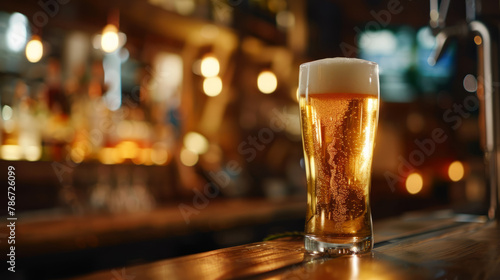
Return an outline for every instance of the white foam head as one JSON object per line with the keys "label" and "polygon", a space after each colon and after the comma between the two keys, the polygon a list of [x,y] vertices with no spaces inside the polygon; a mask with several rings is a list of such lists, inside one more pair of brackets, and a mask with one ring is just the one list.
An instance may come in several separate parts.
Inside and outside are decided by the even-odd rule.
{"label": "white foam head", "polygon": [[360,59],[352,58],[336,57],[338,58],[328,58],[305,63],[300,65],[299,86],[299,95],[334,93],[351,93],[366,94],[378,96],[379,90],[379,75],[378,64],[368,61]]}

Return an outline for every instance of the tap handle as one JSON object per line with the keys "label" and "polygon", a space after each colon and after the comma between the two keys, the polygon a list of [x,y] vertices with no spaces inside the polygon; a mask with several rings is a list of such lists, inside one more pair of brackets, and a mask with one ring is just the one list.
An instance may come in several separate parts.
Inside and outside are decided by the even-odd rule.
{"label": "tap handle", "polygon": [[470,22],[476,19],[476,0],[466,0],[466,21],[469,22]]}
{"label": "tap handle", "polygon": [[449,8],[450,0],[442,0],[440,6],[439,4],[439,0],[430,0],[430,26],[433,28],[442,28],[445,26],[445,22],[447,15],[448,10]]}

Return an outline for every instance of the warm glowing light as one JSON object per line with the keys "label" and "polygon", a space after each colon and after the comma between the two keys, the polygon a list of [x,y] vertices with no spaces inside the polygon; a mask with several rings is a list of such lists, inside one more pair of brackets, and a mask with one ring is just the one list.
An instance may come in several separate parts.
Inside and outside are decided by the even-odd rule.
{"label": "warm glowing light", "polygon": [[[351,279],[359,279],[363,277],[360,277],[360,269],[359,258],[357,255],[353,255],[351,261],[352,259],[352,264],[350,265],[352,273],[351,275]],[[351,251],[356,252],[360,249],[354,245],[351,249]],[[374,279],[372,278],[371,278],[369,279]]]}
{"label": "warm glowing light", "polygon": [[35,35],[36,36],[33,36],[31,40],[27,43],[25,51],[26,57],[29,62],[34,63],[39,62],[43,55],[43,45],[39,37]]}
{"label": "warm glowing light", "polygon": [[407,191],[411,194],[415,194],[419,193],[422,189],[423,185],[423,179],[421,175],[417,173],[413,173],[409,175],[406,180],[406,187]]}
{"label": "warm glowing light", "polygon": [[80,163],[83,162],[85,155],[85,154],[84,150],[80,147],[74,147],[76,148],[72,148],[70,154],[71,160],[76,163]]}
{"label": "warm glowing light", "polygon": [[137,157],[132,159],[132,160],[134,164],[139,164],[150,165],[153,163],[151,159],[152,155],[152,149],[150,148],[145,148],[140,150]]}
{"label": "warm glowing light", "polygon": [[118,48],[119,44],[119,40],[118,31],[117,27],[111,24],[109,24],[104,27],[103,32],[101,38],[101,47],[105,52],[109,53],[113,52]]}
{"label": "warm glowing light", "polygon": [[27,161],[36,161],[40,159],[42,153],[41,148],[40,146],[32,145],[30,146],[25,147],[24,155]]}
{"label": "warm glowing light", "polygon": [[[374,142],[372,138],[372,132],[373,128],[371,122],[368,122],[368,124],[366,128],[365,127],[365,132],[364,147],[362,151],[365,161],[362,163],[363,167],[361,168],[368,168],[369,164],[370,164],[371,160],[370,161],[373,152],[373,148]],[[367,112],[371,112],[375,109],[378,104],[378,100],[376,99],[368,99],[367,106]]]}
{"label": "warm glowing light", "polygon": [[220,94],[222,90],[223,86],[222,81],[219,77],[211,77],[209,78],[205,78],[204,82],[203,83],[203,89],[206,95],[212,97],[214,97]]}
{"label": "warm glowing light", "polygon": [[196,132],[190,132],[185,135],[183,143],[184,143],[185,148],[197,154],[203,154],[207,152],[209,148],[209,143],[207,139],[202,135]]}
{"label": "warm glowing light", "polygon": [[6,121],[11,119],[13,114],[13,111],[11,107],[7,105],[4,105],[2,108],[2,116],[3,120],[7,120]]}
{"label": "warm glowing light", "polygon": [[130,159],[134,158],[138,155],[139,149],[137,143],[136,143],[132,141],[124,141],[119,144],[116,147],[120,157],[124,159]]}
{"label": "warm glowing light", "polygon": [[474,38],[474,41],[476,45],[481,45],[482,43],[482,38],[478,35],[477,34]]}
{"label": "warm glowing light", "polygon": [[208,56],[204,58],[203,58],[201,62],[201,74],[205,77],[214,77],[218,75],[220,70],[220,65],[218,59],[212,56]]}
{"label": "warm glowing light", "polygon": [[193,166],[197,163],[199,158],[198,154],[195,153],[188,149],[184,148],[183,147],[180,153],[180,160],[182,163],[183,164],[187,166]]}
{"label": "warm glowing light", "polygon": [[168,153],[166,148],[164,144],[162,143],[155,143],[153,146],[153,148],[151,154],[151,160],[154,164],[158,165],[162,165],[166,163],[168,158]]}
{"label": "warm glowing light", "polygon": [[455,161],[451,163],[448,169],[448,175],[451,180],[455,182],[460,181],[464,176],[465,172],[464,165],[459,161]]}
{"label": "warm glowing light", "polygon": [[171,102],[172,98],[177,99],[173,96],[178,93],[183,80],[183,73],[184,65],[182,57],[177,54],[164,52],[160,52],[155,57],[153,61],[153,67],[154,74],[149,84],[148,89],[149,94],[155,102],[163,103],[167,102],[174,106],[180,106],[177,104],[174,105]]}
{"label": "warm glowing light", "polygon": [[116,147],[112,149],[112,159],[115,164],[121,163],[124,162],[125,158],[123,157],[121,151],[117,148],[119,147]]}
{"label": "warm glowing light", "polygon": [[270,71],[264,71],[259,74],[257,82],[258,87],[261,92],[265,94],[269,94],[274,92],[276,90],[277,86],[277,79],[274,73]]}
{"label": "warm glowing light", "polygon": [[22,154],[21,147],[17,145],[2,145],[1,149],[0,150],[1,154],[1,158],[5,160],[19,160],[22,158]]}
{"label": "warm glowing light", "polygon": [[104,148],[102,148],[99,152],[99,159],[101,163],[106,164],[114,164],[115,162],[115,158],[114,153],[115,155],[115,150],[114,148],[106,147]]}
{"label": "warm glowing light", "polygon": [[132,136],[134,132],[133,126],[131,122],[126,120],[125,120],[118,123],[116,130],[117,135],[121,138],[127,138]]}
{"label": "warm glowing light", "polygon": [[298,87],[297,87],[295,91],[292,91],[292,98],[294,98],[294,101],[299,102],[300,100],[300,95]]}
{"label": "warm glowing light", "polygon": [[141,165],[145,163],[146,159],[146,153],[143,151],[146,149],[139,149],[138,152],[137,156],[134,158],[132,158],[132,162],[137,165]]}

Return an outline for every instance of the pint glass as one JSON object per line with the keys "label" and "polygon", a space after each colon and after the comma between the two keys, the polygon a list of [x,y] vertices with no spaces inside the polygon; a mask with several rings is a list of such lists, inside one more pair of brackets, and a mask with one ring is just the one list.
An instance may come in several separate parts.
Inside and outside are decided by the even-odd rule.
{"label": "pint glass", "polygon": [[329,58],[306,63],[300,65],[299,90],[300,116],[307,182],[307,208],[305,230],[305,249],[311,253],[325,253],[330,255],[345,254],[356,254],[369,252],[373,246],[372,222],[369,197],[372,159],[375,133],[377,128],[379,101],[379,85],[378,64],[360,59],[346,58]]}

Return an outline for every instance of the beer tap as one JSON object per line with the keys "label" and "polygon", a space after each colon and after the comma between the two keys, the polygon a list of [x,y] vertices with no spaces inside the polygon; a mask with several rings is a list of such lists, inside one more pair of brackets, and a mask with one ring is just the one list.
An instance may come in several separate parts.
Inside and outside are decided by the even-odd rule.
{"label": "beer tap", "polygon": [[459,37],[472,36],[477,46],[478,55],[477,62],[477,94],[480,106],[479,122],[481,131],[481,140],[484,153],[487,183],[490,193],[490,203],[488,211],[488,219],[500,221],[499,203],[500,199],[500,107],[499,44],[500,23],[497,16],[493,20],[481,17],[481,0],[466,0],[466,22],[448,27],[444,25],[450,0],[442,0],[440,7],[437,0],[430,0],[430,24],[436,37],[436,48],[427,61],[432,65],[438,61],[451,37]]}

